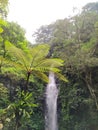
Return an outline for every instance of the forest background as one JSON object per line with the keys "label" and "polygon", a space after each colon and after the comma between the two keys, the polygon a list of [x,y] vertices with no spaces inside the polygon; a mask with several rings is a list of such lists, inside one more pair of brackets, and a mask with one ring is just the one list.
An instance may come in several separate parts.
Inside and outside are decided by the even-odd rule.
{"label": "forest background", "polygon": [[[8,0],[0,0],[0,127],[3,127],[3,130],[40,130],[44,130],[45,100],[45,88],[47,84],[48,80],[48,72],[53,71],[56,75],[56,80],[58,89],[59,87],[58,106],[58,114],[59,130],[98,130],[98,66],[98,3],[89,3],[83,7],[81,12],[73,17],[67,18],[60,20],[55,21],[55,22],[48,25],[42,26],[33,34],[36,40],[36,44],[32,45],[25,37],[25,30],[21,26],[16,23],[7,21],[8,7]],[[65,84],[64,80],[65,81],[69,80]]]}

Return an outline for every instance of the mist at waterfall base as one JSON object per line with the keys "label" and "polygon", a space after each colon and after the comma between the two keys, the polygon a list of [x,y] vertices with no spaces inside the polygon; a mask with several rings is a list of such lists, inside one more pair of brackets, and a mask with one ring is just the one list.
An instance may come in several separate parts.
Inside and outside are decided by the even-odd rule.
{"label": "mist at waterfall base", "polygon": [[45,130],[58,130],[57,117],[57,103],[58,91],[55,80],[55,76],[54,73],[50,72],[49,75],[49,82],[46,89],[46,108],[47,112],[46,110],[45,121]]}

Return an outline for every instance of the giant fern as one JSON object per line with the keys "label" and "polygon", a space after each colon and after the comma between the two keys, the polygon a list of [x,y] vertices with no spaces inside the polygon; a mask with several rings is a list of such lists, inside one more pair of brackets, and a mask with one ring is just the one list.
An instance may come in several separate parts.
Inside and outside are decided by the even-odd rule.
{"label": "giant fern", "polygon": [[[27,79],[26,89],[25,87],[26,91],[27,89],[27,88],[30,76],[32,73],[35,77],[36,76],[45,81],[48,81],[48,76],[47,78],[46,72],[52,71],[52,72],[56,73],[59,78],[65,81],[67,81],[65,77],[64,77],[60,74],[60,70],[59,67],[62,66],[63,66],[63,61],[61,59],[53,58],[46,58],[47,54],[48,56],[49,49],[49,45],[45,44],[37,45],[32,48],[31,47],[27,53],[26,53],[22,50],[16,47],[10,43],[8,42],[7,41],[5,45],[7,52],[7,53],[10,57],[12,57],[10,56],[15,57],[13,58],[17,60],[14,60],[14,64],[12,64],[17,70],[17,67],[19,71],[25,71],[25,72]],[[13,62],[13,59],[12,60],[11,62]]]}

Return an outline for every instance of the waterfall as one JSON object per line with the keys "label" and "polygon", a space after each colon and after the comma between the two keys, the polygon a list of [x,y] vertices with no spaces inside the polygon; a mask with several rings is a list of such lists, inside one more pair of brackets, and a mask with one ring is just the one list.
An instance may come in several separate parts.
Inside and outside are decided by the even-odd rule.
{"label": "waterfall", "polygon": [[55,78],[54,73],[50,72],[49,75],[49,82],[46,89],[46,107],[47,109],[45,117],[45,130],[58,130],[57,119],[57,104],[58,90],[55,82]]}

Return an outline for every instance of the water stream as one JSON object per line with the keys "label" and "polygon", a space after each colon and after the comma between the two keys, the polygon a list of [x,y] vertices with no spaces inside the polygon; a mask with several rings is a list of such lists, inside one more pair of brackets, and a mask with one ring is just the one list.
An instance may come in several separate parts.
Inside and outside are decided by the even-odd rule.
{"label": "water stream", "polygon": [[55,78],[54,73],[50,72],[49,77],[49,82],[46,89],[46,103],[47,111],[45,117],[45,130],[58,130],[57,119],[57,104],[58,90],[55,82]]}

